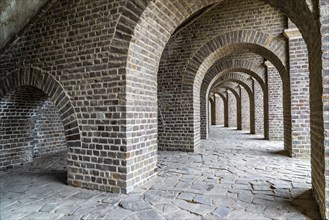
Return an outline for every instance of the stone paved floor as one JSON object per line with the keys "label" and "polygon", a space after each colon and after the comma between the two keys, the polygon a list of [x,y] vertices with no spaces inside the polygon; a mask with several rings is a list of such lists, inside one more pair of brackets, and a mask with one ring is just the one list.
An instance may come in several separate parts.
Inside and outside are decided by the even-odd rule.
{"label": "stone paved floor", "polygon": [[320,219],[317,207],[311,193],[309,161],[303,161],[282,156],[282,142],[271,142],[262,140],[257,136],[226,128],[212,127],[209,140],[202,142],[202,148],[195,153],[171,152],[159,152],[159,168],[158,177],[146,185],[127,195],[118,195],[75,188],[65,185],[65,162],[63,154],[58,154],[41,160],[37,160],[32,164],[10,170],[0,176],[1,180],[1,202],[0,219],[6,220],[13,219],[138,219],[303,219]]}

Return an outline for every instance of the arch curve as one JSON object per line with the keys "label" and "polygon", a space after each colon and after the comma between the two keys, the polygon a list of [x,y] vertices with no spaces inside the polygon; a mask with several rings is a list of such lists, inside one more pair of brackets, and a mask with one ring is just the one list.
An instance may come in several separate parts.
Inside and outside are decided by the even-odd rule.
{"label": "arch curve", "polygon": [[69,97],[60,83],[50,74],[39,69],[33,68],[20,68],[13,71],[8,74],[0,80],[0,100],[7,94],[15,89],[20,86],[33,86],[43,91],[50,99],[54,103],[58,110],[62,121],[63,122],[66,140],[66,143],[69,148],[77,148],[81,147],[81,138],[79,126],[76,114],[73,106],[71,102]]}

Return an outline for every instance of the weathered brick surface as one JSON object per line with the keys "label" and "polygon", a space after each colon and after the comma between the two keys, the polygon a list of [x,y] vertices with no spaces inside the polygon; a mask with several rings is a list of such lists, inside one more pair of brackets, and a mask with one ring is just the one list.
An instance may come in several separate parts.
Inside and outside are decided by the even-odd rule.
{"label": "weathered brick surface", "polygon": [[[63,126],[65,134],[66,145],[69,149],[68,154],[68,162],[67,166],[68,172],[68,183],[75,184],[76,178],[77,176],[81,176],[82,170],[78,168],[80,158],[81,146],[81,136],[76,113],[69,98],[58,81],[56,81],[54,77],[49,74],[34,68],[21,68],[16,71],[13,71],[1,79],[0,84],[0,102],[10,102],[10,98],[8,101],[8,95],[12,94],[18,86],[32,86],[37,88],[43,92],[43,98],[48,97],[49,99],[55,106],[62,123],[58,124],[58,130],[60,133],[59,125]],[[32,141],[31,136],[38,127],[39,126],[47,126],[47,124],[40,119],[47,116],[46,109],[33,105],[33,102],[43,103],[47,106],[47,100],[37,100],[38,97],[32,99],[32,104],[27,103],[28,108],[33,110],[39,114],[40,123],[28,123],[24,122],[29,128],[25,127],[25,135],[26,139],[18,142],[14,138],[6,141],[7,142],[11,142],[13,141],[18,144],[21,149],[28,148],[24,151],[33,156],[33,147],[36,151],[35,155],[38,155],[38,146],[46,144],[48,143],[43,143],[36,138]],[[21,110],[16,108],[11,110],[11,114],[20,114]],[[48,128],[40,128],[40,133],[47,133]],[[6,111],[4,110],[0,116],[6,119]],[[58,122],[55,113],[53,120],[54,123]],[[56,112],[54,107],[49,104],[53,112]],[[6,131],[5,129],[3,135],[6,136]],[[46,140],[51,143],[51,140],[47,138]],[[44,150],[39,150],[41,154]]]}

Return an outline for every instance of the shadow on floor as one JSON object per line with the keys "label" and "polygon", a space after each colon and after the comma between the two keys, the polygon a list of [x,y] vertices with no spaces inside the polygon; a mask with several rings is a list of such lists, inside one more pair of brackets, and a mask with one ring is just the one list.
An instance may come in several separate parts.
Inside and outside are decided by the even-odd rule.
{"label": "shadow on floor", "polygon": [[52,178],[56,181],[63,184],[67,185],[67,171],[58,171],[54,172],[51,172],[44,175],[48,175],[50,177],[48,178]]}
{"label": "shadow on floor", "polygon": [[319,208],[315,199],[313,195],[313,193],[311,189],[309,189],[296,196],[290,201],[289,200],[290,205],[294,207],[304,215],[310,218],[311,219],[321,219]]}
{"label": "shadow on floor", "polygon": [[288,157],[290,157],[288,152],[285,150],[281,150],[279,151],[274,151],[270,152],[270,154],[283,156]]}

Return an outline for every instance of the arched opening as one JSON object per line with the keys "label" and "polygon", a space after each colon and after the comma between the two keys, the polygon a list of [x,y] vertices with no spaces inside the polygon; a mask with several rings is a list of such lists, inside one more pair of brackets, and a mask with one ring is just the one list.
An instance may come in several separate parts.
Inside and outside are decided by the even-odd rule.
{"label": "arched opening", "polygon": [[65,139],[65,134],[64,127],[57,109],[54,104],[42,90],[32,86],[20,86],[0,99],[0,111],[1,131],[0,136],[1,156],[1,162],[0,169],[4,170],[31,162],[36,158],[39,158],[51,154],[61,152],[66,152],[61,154],[67,156],[67,147]]}
{"label": "arched opening", "polygon": [[[227,60],[221,60],[217,61],[215,65],[212,66],[206,74],[203,80],[201,87],[201,91],[200,96],[201,104],[200,108],[201,114],[201,133],[206,132],[202,126],[204,115],[202,110],[204,107],[203,101],[207,93],[209,93],[216,81],[223,79],[226,74],[232,72],[239,72],[232,78],[239,79],[246,82],[249,81],[248,84],[254,94],[253,95],[254,102],[255,107],[254,111],[250,114],[254,114],[255,120],[250,121],[251,129],[251,133],[264,134],[265,139],[268,139],[268,103],[267,94],[268,92],[264,77],[264,69],[263,65],[256,64],[256,63],[244,60],[234,59],[236,60],[231,59]],[[205,135],[201,138],[204,138],[208,135]]]}
{"label": "arched opening", "polygon": [[[229,83],[232,89],[237,92],[236,98],[238,98],[237,104],[241,102],[239,111],[241,116],[241,118],[237,120],[242,124],[238,127],[238,130],[242,130],[247,127],[251,134],[255,134],[255,104],[253,86],[253,81],[249,81],[248,79],[243,77],[243,76],[236,73],[227,73],[220,78],[215,81],[210,87],[211,87],[210,91],[214,92],[218,92],[218,89],[222,88]],[[203,121],[202,117],[200,121]],[[201,111],[202,113],[202,108]]]}
{"label": "arched opening", "polygon": [[[7,103],[10,107],[13,115],[9,115],[7,123],[9,130],[4,130],[4,136],[15,143],[22,147],[23,155],[18,162],[12,162],[13,166],[19,164],[32,161],[34,157],[42,156],[49,151],[54,152],[61,151],[66,147],[67,155],[67,184],[75,186],[80,186],[79,181],[81,180],[76,161],[78,160],[79,154],[81,148],[80,131],[75,111],[68,96],[64,91],[59,82],[55,80],[53,76],[45,72],[31,68],[20,68],[8,74],[0,80],[0,101],[5,103],[1,104],[2,113],[1,116],[7,120]],[[19,130],[23,132],[22,138],[19,142],[12,133],[11,129],[15,129],[13,125],[15,125],[12,120],[18,120],[16,125],[20,126],[18,123],[22,122],[22,126]]]}

